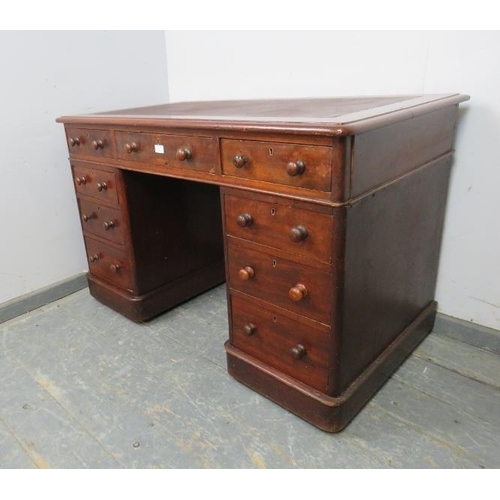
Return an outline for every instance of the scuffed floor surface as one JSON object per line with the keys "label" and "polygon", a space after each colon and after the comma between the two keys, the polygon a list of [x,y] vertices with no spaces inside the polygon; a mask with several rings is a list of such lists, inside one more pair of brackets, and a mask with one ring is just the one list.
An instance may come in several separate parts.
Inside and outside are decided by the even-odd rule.
{"label": "scuffed floor surface", "polygon": [[0,468],[382,468],[393,467],[500,468],[500,356],[492,350],[480,349],[437,333],[431,334],[343,433],[335,435],[325,434],[238,383],[227,374],[223,344],[227,337],[225,287],[219,287],[144,325],[136,325],[97,302],[84,290],[0,326]]}

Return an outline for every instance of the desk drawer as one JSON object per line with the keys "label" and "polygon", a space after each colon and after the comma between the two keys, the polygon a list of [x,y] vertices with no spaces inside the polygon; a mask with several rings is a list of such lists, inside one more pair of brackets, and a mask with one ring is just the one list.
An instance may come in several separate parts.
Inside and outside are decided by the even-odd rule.
{"label": "desk drawer", "polygon": [[268,203],[260,200],[226,194],[224,198],[225,216],[225,226],[227,234],[318,260],[329,263],[332,259],[332,234],[333,216],[278,203]]}
{"label": "desk drawer", "polygon": [[121,211],[97,204],[81,198],[78,201],[83,230],[85,234],[90,233],[122,245],[125,243],[125,228]]}
{"label": "desk drawer", "polygon": [[258,306],[241,297],[232,295],[231,300],[232,328],[232,344],[239,349],[283,372],[321,391],[326,390],[328,381],[329,354],[328,335],[322,332],[296,322],[284,316],[271,306],[269,309]]}
{"label": "desk drawer", "polygon": [[331,321],[332,297],[332,282],[330,274],[284,259],[266,253],[250,250],[230,243],[227,255],[230,287],[328,325]]}
{"label": "desk drawer", "polygon": [[69,127],[66,130],[67,142],[70,156],[77,155],[82,155],[95,157],[110,158],[114,158],[114,143],[112,133],[107,130],[84,129]]}
{"label": "desk drawer", "polygon": [[278,143],[243,140],[223,139],[221,143],[222,153],[222,169],[224,175],[233,176],[264,181],[327,192],[331,191],[331,176],[332,148],[323,146],[313,146],[294,144]]}
{"label": "desk drawer", "polygon": [[115,173],[110,171],[81,166],[73,166],[73,176],[77,193],[88,196],[114,204],[118,204],[118,198]]}
{"label": "desk drawer", "polygon": [[175,168],[184,168],[215,173],[219,170],[219,163],[217,141],[211,138],[171,135],[162,135],[128,132],[116,132],[116,144],[118,158],[125,161],[130,161]]}
{"label": "desk drawer", "polygon": [[133,286],[132,279],[129,256],[126,250],[117,248],[103,243],[90,237],[86,236],[85,241],[90,272],[118,286],[131,290]]}

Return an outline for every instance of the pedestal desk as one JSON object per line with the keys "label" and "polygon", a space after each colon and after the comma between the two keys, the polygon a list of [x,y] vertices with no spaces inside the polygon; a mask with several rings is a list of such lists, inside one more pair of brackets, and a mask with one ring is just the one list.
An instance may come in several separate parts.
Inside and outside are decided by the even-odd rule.
{"label": "pedestal desk", "polygon": [[333,433],[342,429],[432,328],[436,309],[434,295],[458,104],[469,98],[462,94],[316,99],[294,99],[179,103],[57,119],[64,124],[89,265],[89,291],[95,298],[134,321],[145,321],[227,280],[229,339],[226,343],[228,370],[233,377],[320,428]]}

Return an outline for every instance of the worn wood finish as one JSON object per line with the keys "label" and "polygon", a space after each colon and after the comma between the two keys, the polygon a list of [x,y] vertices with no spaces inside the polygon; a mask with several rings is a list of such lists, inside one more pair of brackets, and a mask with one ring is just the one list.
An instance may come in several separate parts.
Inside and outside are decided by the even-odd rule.
{"label": "worn wood finish", "polygon": [[[223,253],[228,281],[230,341],[227,347],[229,372],[236,378],[323,429],[334,432],[344,427],[431,328],[436,306],[433,300],[458,104],[469,96],[453,94],[445,95],[184,103],[58,119],[66,124],[68,144],[89,257],[97,256],[90,265],[89,284],[93,296],[135,321],[146,320],[220,283],[224,278]],[[99,207],[110,221],[98,227],[86,212]]]}

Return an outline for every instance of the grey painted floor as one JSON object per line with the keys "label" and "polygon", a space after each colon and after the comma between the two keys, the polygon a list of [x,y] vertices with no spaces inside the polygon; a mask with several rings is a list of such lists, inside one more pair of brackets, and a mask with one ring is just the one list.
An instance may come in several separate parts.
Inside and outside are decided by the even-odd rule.
{"label": "grey painted floor", "polygon": [[0,468],[120,468],[390,468],[500,468],[500,355],[433,332],[343,433],[331,435],[316,429],[233,380],[226,372],[223,344],[227,337],[225,289],[220,287],[142,326],[132,323],[92,299],[86,289],[37,310],[0,325]]}

